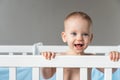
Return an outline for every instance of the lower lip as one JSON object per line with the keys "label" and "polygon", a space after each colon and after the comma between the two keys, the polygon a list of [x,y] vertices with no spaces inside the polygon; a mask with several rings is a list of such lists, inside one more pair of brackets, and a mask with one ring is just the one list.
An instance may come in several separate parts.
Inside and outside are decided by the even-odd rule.
{"label": "lower lip", "polygon": [[82,47],[78,46],[77,47],[75,46],[76,49],[79,50],[83,49],[83,45]]}

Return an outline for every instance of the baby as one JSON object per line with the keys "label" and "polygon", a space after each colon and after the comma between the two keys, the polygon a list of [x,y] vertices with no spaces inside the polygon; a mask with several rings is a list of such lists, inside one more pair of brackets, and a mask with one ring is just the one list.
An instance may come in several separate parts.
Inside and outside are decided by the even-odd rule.
{"label": "baby", "polygon": [[[86,55],[84,52],[84,51],[88,46],[91,42],[93,38],[93,34],[91,29],[92,27],[92,21],[91,19],[86,13],[82,12],[73,12],[71,13],[65,18],[64,23],[64,30],[61,34],[63,42],[66,42],[69,47],[69,50],[65,52],[60,54],[61,55],[75,55],[79,56]],[[80,75],[79,68],[64,68],[64,80],[80,80],[80,76],[78,75]],[[56,68],[42,68],[43,77],[46,79],[50,78],[55,74],[56,70]],[[110,53],[110,59],[114,61],[118,61],[120,58],[120,54],[118,52],[114,51],[113,51],[111,52]],[[56,57],[54,56],[58,55],[53,52],[43,52],[42,54],[45,58],[51,60],[49,59]],[[91,70],[93,69],[88,69],[88,79],[91,80]],[[102,68],[97,68],[99,71],[104,72],[104,69]],[[117,69],[113,69],[113,73],[115,70]],[[86,54],[89,55],[94,55],[92,54]]]}

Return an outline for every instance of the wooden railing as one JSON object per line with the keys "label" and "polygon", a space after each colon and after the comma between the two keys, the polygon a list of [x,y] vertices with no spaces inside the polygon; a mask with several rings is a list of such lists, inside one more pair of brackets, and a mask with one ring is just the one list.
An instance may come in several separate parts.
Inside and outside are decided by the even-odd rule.
{"label": "wooden railing", "polygon": [[[40,71],[40,67],[56,67],[57,69],[56,75],[56,80],[63,80],[63,67],[75,67],[80,68],[80,80],[87,80],[87,68],[96,67],[100,67],[105,68],[104,75],[105,75],[104,80],[112,80],[112,68],[120,68],[120,61],[116,62],[112,62],[109,58],[108,56],[75,56],[56,56],[56,58],[51,60],[47,60],[45,59],[40,55],[34,55],[36,51],[35,50],[33,46],[0,46],[0,53],[2,53],[2,55],[0,55],[0,67],[9,67],[9,80],[16,80],[16,68],[19,67],[32,67],[32,80],[39,80],[40,76],[39,78],[40,73],[41,75]],[[118,51],[118,46],[89,46],[86,50],[87,53],[92,53],[101,54],[108,53],[113,50],[116,51],[114,50]],[[63,52],[69,48],[66,46],[38,46],[37,53],[39,53],[43,51],[50,51],[59,52]],[[4,53],[8,53],[8,55],[4,55]],[[15,54],[21,54],[19,55],[13,55]],[[29,53],[32,55],[27,55]]]}

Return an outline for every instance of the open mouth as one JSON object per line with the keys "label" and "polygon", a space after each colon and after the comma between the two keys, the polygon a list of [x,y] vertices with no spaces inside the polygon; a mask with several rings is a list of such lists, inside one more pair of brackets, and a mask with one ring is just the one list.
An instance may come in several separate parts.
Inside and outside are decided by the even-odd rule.
{"label": "open mouth", "polygon": [[77,48],[80,48],[84,46],[84,44],[75,44],[73,45]]}

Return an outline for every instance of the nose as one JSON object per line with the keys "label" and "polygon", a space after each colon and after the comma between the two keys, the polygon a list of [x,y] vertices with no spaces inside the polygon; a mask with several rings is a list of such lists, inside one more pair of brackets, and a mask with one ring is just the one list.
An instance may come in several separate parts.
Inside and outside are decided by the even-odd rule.
{"label": "nose", "polygon": [[78,41],[82,41],[83,40],[83,36],[81,35],[77,35],[77,39]]}

